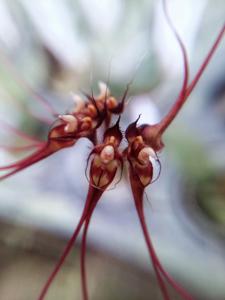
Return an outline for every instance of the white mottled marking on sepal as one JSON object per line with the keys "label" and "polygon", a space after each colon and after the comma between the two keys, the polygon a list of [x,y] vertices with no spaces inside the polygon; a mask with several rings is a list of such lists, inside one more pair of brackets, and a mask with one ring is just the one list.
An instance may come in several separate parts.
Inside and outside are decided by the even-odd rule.
{"label": "white mottled marking on sepal", "polygon": [[106,164],[110,162],[114,159],[115,151],[114,152],[114,147],[110,145],[108,145],[104,147],[100,154],[101,161]]}
{"label": "white mottled marking on sepal", "polygon": [[144,164],[149,162],[150,158],[158,159],[157,158],[155,151],[150,147],[145,147],[139,152],[138,156],[138,160],[143,163],[144,163]]}
{"label": "white mottled marking on sepal", "polygon": [[65,132],[69,133],[74,132],[76,131],[78,126],[78,122],[76,117],[72,115],[59,115],[59,119],[60,119],[67,123],[64,129]]}

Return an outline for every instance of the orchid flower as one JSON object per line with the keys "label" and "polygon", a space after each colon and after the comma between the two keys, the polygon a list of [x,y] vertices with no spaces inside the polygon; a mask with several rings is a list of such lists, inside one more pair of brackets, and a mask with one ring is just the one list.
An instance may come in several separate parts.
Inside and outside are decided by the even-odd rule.
{"label": "orchid flower", "polygon": [[[221,41],[225,31],[225,24],[221,29],[216,39],[196,74],[190,82],[189,77],[189,64],[185,46],[173,25],[168,15],[165,0],[163,6],[167,21],[177,40],[183,57],[184,73],[182,85],[179,93],[168,113],[157,124],[144,124],[138,125],[139,118],[128,126],[124,136],[120,128],[120,119],[126,107],[129,83],[120,101],[112,95],[107,85],[101,82],[98,95],[84,93],[84,96],[73,95],[74,107],[67,114],[57,114],[44,98],[33,90],[29,85],[21,80],[9,61],[3,60],[9,68],[16,81],[29,91],[55,118],[49,129],[46,141],[36,139],[1,121],[1,126],[32,144],[20,147],[2,146],[3,148],[15,151],[25,151],[34,149],[33,153],[23,159],[0,168],[3,173],[0,177],[0,181],[5,179],[65,148],[76,146],[78,139],[85,138],[89,139],[93,146],[87,159],[87,165],[86,174],[89,167],[89,174],[87,178],[89,185],[84,208],[79,221],[72,235],[51,274],[45,283],[37,299],[44,300],[50,286],[59,271],[72,248],[82,228],[81,253],[80,261],[81,269],[82,295],[84,300],[89,300],[85,262],[87,234],[92,215],[101,197],[107,190],[112,183],[116,184],[122,177],[124,168],[128,168],[130,185],[137,213],[141,226],[148,251],[162,296],[164,300],[171,300],[167,286],[167,282],[184,300],[194,300],[193,296],[186,291],[181,285],[172,278],[162,265],[154,249],[146,223],[143,204],[143,199],[145,188],[158,178],[153,177],[154,161],[162,168],[157,154],[164,148],[163,135],[183,106],[198,82]],[[124,137],[127,141],[126,149],[121,149],[121,143]],[[119,115],[117,122],[112,126],[112,115]],[[99,128],[104,131],[103,138],[99,140]]]}

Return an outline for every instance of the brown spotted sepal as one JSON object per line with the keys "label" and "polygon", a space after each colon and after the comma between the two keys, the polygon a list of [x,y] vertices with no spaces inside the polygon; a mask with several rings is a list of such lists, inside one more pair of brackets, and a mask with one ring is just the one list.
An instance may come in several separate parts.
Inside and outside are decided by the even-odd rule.
{"label": "brown spotted sepal", "polygon": [[138,118],[135,122],[129,125],[125,133],[126,138],[128,142],[128,146],[124,153],[129,163],[130,169],[129,169],[131,184],[135,182],[135,185],[138,185],[144,188],[149,185],[152,181],[153,175],[153,166],[150,158],[157,159],[155,151],[150,147],[146,144],[143,138],[140,134],[139,127],[138,129],[137,124]]}
{"label": "brown spotted sepal", "polygon": [[122,138],[122,134],[119,128],[119,118],[117,123],[112,127],[107,130],[104,135],[103,143],[95,147],[92,151],[90,155],[94,155],[91,163],[90,172],[90,183],[95,187],[99,189],[104,190],[111,184],[114,179],[117,172],[118,168],[122,168],[123,165],[122,156],[118,148],[121,142]]}
{"label": "brown spotted sepal", "polygon": [[147,124],[143,124],[137,127],[137,123],[140,118],[140,116],[139,116],[136,121],[130,124],[126,130],[125,135],[129,143],[131,143],[136,137],[140,135],[142,138],[145,144],[149,146],[151,148],[156,152],[161,151],[164,146],[161,136],[159,132],[160,128],[158,124],[152,125]]}
{"label": "brown spotted sepal", "polygon": [[120,114],[124,111],[125,103],[129,87],[128,85],[124,93],[121,101],[118,101],[115,97],[111,96],[110,91],[106,84],[102,82],[99,82],[99,94],[95,96],[93,94],[83,93],[86,99],[85,101],[81,96],[77,95],[73,95],[73,99],[75,103],[75,105],[71,111],[70,110],[70,115],[74,116],[76,119],[81,120],[87,118],[92,119],[92,129],[96,130],[97,128],[101,126],[104,121],[106,130],[108,128],[111,122],[111,118],[112,114]]}
{"label": "brown spotted sepal", "polygon": [[81,115],[76,116],[71,114],[67,114],[65,115],[59,115],[58,119],[55,121],[50,129],[48,137],[48,140],[54,142],[60,146],[61,148],[68,147],[69,147],[75,144],[78,139],[82,137],[86,137],[92,141],[95,139],[95,131],[97,124],[97,122],[90,117],[88,116],[79,116]]}
{"label": "brown spotted sepal", "polygon": [[160,125],[158,124],[152,125],[146,124],[144,124],[138,127],[139,131],[142,136],[144,140],[147,145],[154,149],[155,152],[161,151],[164,147],[164,144],[162,140],[162,135],[160,132]]}

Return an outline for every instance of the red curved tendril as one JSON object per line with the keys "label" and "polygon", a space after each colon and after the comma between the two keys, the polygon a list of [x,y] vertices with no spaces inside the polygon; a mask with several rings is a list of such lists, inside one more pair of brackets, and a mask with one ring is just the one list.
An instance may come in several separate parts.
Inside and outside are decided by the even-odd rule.
{"label": "red curved tendril", "polygon": [[[152,243],[150,237],[145,220],[143,209],[144,208],[138,207],[137,206],[137,210],[141,224],[144,236],[153,262],[154,268],[156,268],[160,271],[171,286],[180,294],[183,299],[188,300],[194,300],[194,298],[190,295],[173,279],[165,270],[162,266],[157,256]],[[166,296],[165,299],[167,299]],[[163,293],[164,295],[164,290]]]}
{"label": "red curved tendril", "polygon": [[220,42],[221,41],[223,36],[225,32],[225,24],[224,24],[218,35],[209,52],[204,60],[197,73],[189,85],[186,91],[185,96],[185,100],[191,93],[194,88],[198,82],[201,76],[208,64],[214,53],[218,47]]}
{"label": "red curved tendril", "polygon": [[0,58],[2,65],[4,65],[9,71],[10,69],[10,74],[13,76],[15,81],[22,87],[34,98],[46,108],[52,116],[58,115],[56,111],[54,109],[43,96],[32,88],[26,81],[22,79],[20,74],[19,73],[13,65],[8,57],[1,51],[0,54]]}
{"label": "red curved tendril", "polygon": [[77,226],[76,227],[73,234],[68,242],[52,272],[48,278],[46,282],[39,295],[38,300],[44,300],[45,297],[48,291],[48,290],[56,276],[63,265],[73,246],[77,238],[82,226],[85,221],[87,216],[89,215],[89,211],[93,208],[93,203],[97,203],[98,199],[99,193],[95,194],[96,199],[92,198],[94,197],[93,188],[89,186],[89,190],[83,211],[80,219]]}
{"label": "red curved tendril", "polygon": [[[34,148],[42,147],[40,146],[43,144],[38,144],[34,143],[36,144],[32,144],[24,146],[20,146],[4,145],[0,145],[0,149],[6,150],[12,152],[19,152],[28,151]],[[0,167],[0,171],[1,169],[3,167]]]}
{"label": "red curved tendril", "polygon": [[83,235],[82,233],[81,250],[80,262],[81,276],[81,280],[82,292],[83,300],[87,300],[89,299],[88,294],[87,278],[86,273],[86,263],[85,265],[86,257],[86,249],[87,235],[88,229],[93,212],[96,205],[95,204],[89,212],[84,224]]}
{"label": "red curved tendril", "polygon": [[163,0],[163,9],[165,17],[170,28],[174,34],[175,37],[178,43],[179,44],[183,59],[184,69],[184,74],[183,83],[181,89],[177,98],[175,101],[175,103],[169,112],[161,121],[159,127],[159,132],[162,134],[166,129],[175,117],[178,111],[181,107],[183,104],[183,99],[184,99],[188,83],[189,75],[189,68],[188,57],[187,53],[186,48],[182,40],[174,26],[169,16],[167,8],[166,2],[167,1]]}
{"label": "red curved tendril", "polygon": [[15,128],[11,125],[2,120],[0,120],[0,127],[7,130],[20,137],[29,141],[35,142],[38,143],[38,144],[44,142],[36,138],[25,133],[17,128]]}
{"label": "red curved tendril", "polygon": [[[212,57],[219,45],[225,32],[225,24],[224,24],[219,33],[211,48],[208,53],[197,73],[189,85],[187,85],[188,81],[188,65],[186,51],[182,43],[180,45],[183,55],[185,69],[184,70],[185,75],[182,88],[180,93],[177,99],[172,107],[165,117],[164,117],[158,125],[158,131],[161,136],[174,119],[184,104],[188,97],[191,93],[201,77],[205,69],[209,63]],[[165,14],[168,19],[168,16],[165,10]],[[164,10],[165,8],[165,2],[164,0]]]}
{"label": "red curved tendril", "polygon": [[134,178],[131,171],[130,175],[130,179],[135,205],[139,218],[143,233],[147,246],[150,257],[151,260],[156,274],[158,283],[161,291],[165,300],[170,300],[167,289],[161,275],[165,276],[164,277],[171,286],[179,293],[182,298],[182,299],[189,300],[194,300],[194,298],[190,295],[165,271],[160,262],[156,254],[152,243],[150,237],[145,220],[145,218],[143,208],[143,195],[144,189],[137,181],[135,176]]}
{"label": "red curved tendril", "polygon": [[1,171],[5,171],[9,169],[14,169],[6,174],[0,176],[0,180],[3,180],[17,173],[47,157],[54,153],[56,151],[55,150],[51,148],[51,146],[47,143],[43,143],[40,149],[33,153],[29,156],[19,161],[5,166],[1,166],[0,169]]}

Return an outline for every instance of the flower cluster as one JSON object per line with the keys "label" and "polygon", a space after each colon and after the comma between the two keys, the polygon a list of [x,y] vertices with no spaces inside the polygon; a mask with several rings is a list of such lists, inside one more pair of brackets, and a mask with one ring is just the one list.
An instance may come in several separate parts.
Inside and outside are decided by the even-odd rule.
{"label": "flower cluster", "polygon": [[[82,227],[83,231],[81,246],[81,268],[82,290],[83,299],[88,300],[88,292],[85,265],[86,240],[89,223],[94,210],[102,195],[116,178],[118,172],[121,178],[124,167],[128,168],[130,184],[136,208],[149,254],[151,259],[160,289],[165,300],[171,299],[166,284],[168,282],[183,299],[194,299],[178,283],[174,281],[161,264],[152,244],[145,220],[143,205],[143,196],[146,187],[153,182],[153,160],[161,166],[157,154],[164,147],[162,136],[177,114],[196,85],[220,42],[225,31],[225,24],[222,28],[213,45],[193,79],[189,82],[188,60],[185,48],[180,38],[173,27],[169,19],[164,4],[165,14],[171,27],[174,32],[182,52],[184,65],[184,77],[182,86],[179,94],[172,107],[158,124],[144,124],[138,125],[138,119],[129,125],[123,136],[120,126],[120,119],[127,104],[126,101],[129,85],[126,88],[121,101],[112,96],[106,84],[100,83],[100,95],[86,94],[82,97],[74,95],[75,104],[69,113],[57,115],[56,120],[50,126],[46,142],[28,136],[16,129],[10,130],[28,140],[32,140],[32,144],[27,146],[26,149],[35,149],[31,155],[15,163],[0,167],[4,174],[0,176],[0,181],[53,154],[62,149],[74,146],[79,138],[87,138],[92,142],[93,148],[88,157],[87,164],[89,168],[89,187],[84,208],[77,226],[74,232],[55,267],[45,284],[37,300],[43,300],[53,280],[62,266],[74,243]],[[121,142],[124,137],[127,141],[126,149],[121,149]],[[116,124],[111,124],[113,115],[119,115]],[[99,128],[105,132],[99,142]],[[45,100],[35,93],[37,98],[46,104]],[[25,151],[25,146],[20,148]]]}

